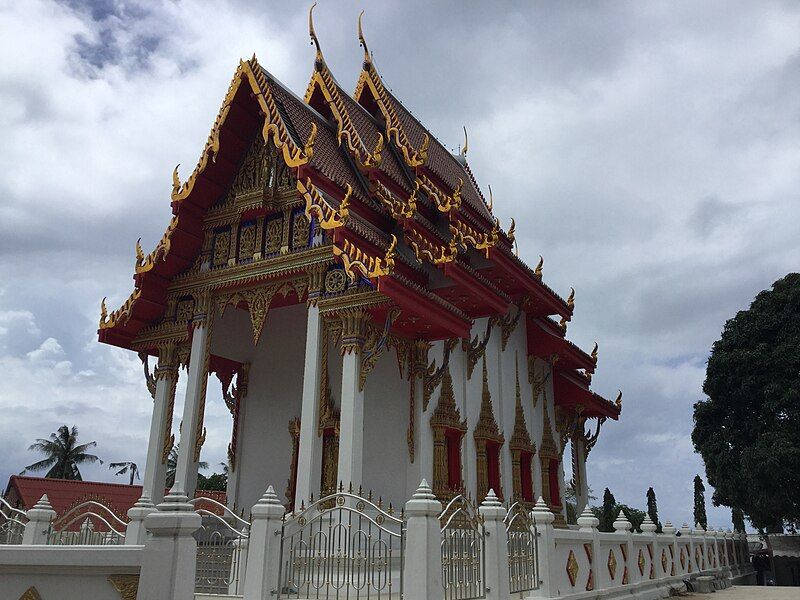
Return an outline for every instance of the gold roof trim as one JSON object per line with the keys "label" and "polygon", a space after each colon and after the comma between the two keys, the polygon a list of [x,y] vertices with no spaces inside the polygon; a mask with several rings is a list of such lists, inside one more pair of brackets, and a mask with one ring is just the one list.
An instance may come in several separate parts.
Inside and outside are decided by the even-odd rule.
{"label": "gold roof trim", "polygon": [[394,257],[397,244],[397,237],[392,234],[392,240],[384,257],[372,257],[348,240],[344,239],[342,249],[335,245],[331,248],[335,256],[341,257],[344,269],[351,281],[355,282],[359,273],[368,279],[389,275],[393,272],[395,262]]}
{"label": "gold roof trim", "polygon": [[158,260],[164,260],[169,252],[171,245],[171,237],[178,224],[179,216],[175,215],[171,220],[169,226],[159,242],[151,253],[146,256],[144,255],[140,244],[141,238],[136,242],[136,256],[135,273],[140,274],[152,270]]}
{"label": "gold roof trim", "polygon": [[406,233],[409,246],[413,251],[418,261],[422,264],[426,260],[431,263],[437,265],[448,263],[453,261],[458,253],[458,249],[453,238],[448,245],[437,246],[429,241],[422,235],[410,228]]}
{"label": "gold roof trim", "polygon": [[395,198],[395,195],[383,184],[376,181],[374,187],[374,194],[395,219],[412,218],[417,210],[417,194],[419,190],[419,183],[416,184],[414,189],[407,199],[403,200],[399,198]]}
{"label": "gold roof trim", "polygon": [[348,184],[346,188],[346,192],[344,197],[337,208],[333,208],[323,197],[316,186],[312,182],[310,177],[307,177],[305,181],[298,179],[296,185],[297,190],[305,200],[305,215],[310,219],[314,216],[322,229],[335,229],[344,225],[349,217],[349,203],[352,192],[352,187]]}
{"label": "gold roof trim", "polygon": [[496,223],[492,231],[485,233],[478,232],[463,221],[456,219],[450,223],[450,232],[459,244],[465,246],[470,245],[477,250],[484,251],[488,259],[489,250],[495,246],[499,240],[499,229]]}
{"label": "gold roof trim", "polygon": [[101,302],[101,314],[99,322],[99,329],[107,329],[112,328],[119,324],[124,325],[131,317],[133,305],[141,294],[141,289],[136,288],[119,309],[109,314],[105,302],[105,297]]}
{"label": "gold roof trim", "polygon": [[413,168],[423,165],[427,161],[430,142],[430,136],[425,132],[421,145],[418,149],[414,149],[402,125],[388,93],[383,84],[368,53],[366,42],[360,24],[359,17],[359,40],[365,51],[365,59],[362,72],[359,78],[353,98],[358,98],[366,86],[371,92],[386,121],[386,139],[393,139],[396,145],[401,152],[406,163],[409,167]]}
{"label": "gold roof trim", "polygon": [[440,212],[447,213],[461,206],[461,190],[463,186],[463,179],[459,178],[459,182],[451,196],[447,194],[425,174],[419,173],[416,178],[422,190],[429,195]]}
{"label": "gold roof trim", "polygon": [[275,148],[282,150],[284,160],[289,168],[293,168],[307,163],[313,155],[313,147],[317,131],[316,124],[312,123],[310,134],[302,148],[297,147],[288,132],[279,113],[269,86],[255,56],[247,61],[240,61],[211,130],[208,140],[195,169],[186,181],[181,183],[178,173],[178,164],[173,172],[173,181],[172,200],[176,202],[182,201],[190,195],[199,176],[206,168],[209,160],[215,160],[220,148],[220,136],[221,128],[227,118],[235,96],[243,82],[247,81],[265,116],[265,120],[262,133],[266,142],[271,134]]}

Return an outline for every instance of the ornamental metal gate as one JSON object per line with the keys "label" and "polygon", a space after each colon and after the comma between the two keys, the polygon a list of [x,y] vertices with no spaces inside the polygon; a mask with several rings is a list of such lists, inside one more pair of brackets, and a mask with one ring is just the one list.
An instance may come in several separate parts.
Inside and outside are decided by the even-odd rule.
{"label": "ornamental metal gate", "polygon": [[199,497],[190,501],[196,511],[203,519],[203,524],[193,535],[197,542],[197,548],[195,582],[195,592],[214,594],[241,594],[244,582],[245,558],[244,549],[248,541],[251,523],[236,514],[223,504],[207,497]]}
{"label": "ornamental metal gate", "polygon": [[484,598],[486,594],[485,579],[485,531],[483,519],[473,504],[462,495],[458,495],[449,502],[440,515],[441,533],[442,580],[445,600],[467,600]]}
{"label": "ornamental metal gate", "polygon": [[74,507],[52,522],[48,531],[47,544],[52,545],[122,545],[124,541],[127,523],[119,517],[108,507],[93,500],[89,500]]}
{"label": "ornamental metal gate", "polygon": [[519,593],[539,588],[538,567],[538,533],[534,522],[525,506],[516,501],[508,510],[504,523],[506,528],[509,565],[509,581],[511,593]]}
{"label": "ornamental metal gate", "polygon": [[24,530],[28,520],[25,512],[13,507],[0,496],[0,545],[22,544]]}
{"label": "ornamental metal gate", "polygon": [[281,540],[278,598],[328,599],[332,598],[349,600],[402,598],[402,576],[405,535],[405,528],[402,515],[398,519],[391,506],[385,512],[381,502],[373,503],[371,495],[366,498],[351,492],[345,492],[340,486],[340,491],[324,497],[284,519]]}

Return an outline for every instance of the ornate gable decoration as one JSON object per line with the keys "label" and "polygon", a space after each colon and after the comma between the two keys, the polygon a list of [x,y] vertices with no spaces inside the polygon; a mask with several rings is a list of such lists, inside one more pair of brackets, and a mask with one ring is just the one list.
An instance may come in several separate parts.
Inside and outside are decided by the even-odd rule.
{"label": "ornate gable decoration", "polygon": [[532,441],[526,423],[523,406],[521,400],[521,393],[519,377],[519,368],[518,363],[515,358],[515,418],[513,434],[509,442],[510,449],[515,450],[528,451],[526,452],[535,453],[535,446]]}
{"label": "ornate gable decoration", "polygon": [[476,440],[487,440],[503,444],[505,440],[503,435],[500,430],[494,415],[491,395],[488,386],[488,374],[485,356],[483,362],[483,383],[481,407],[478,420],[473,435]]}
{"label": "ornate gable decoration", "polygon": [[458,430],[465,433],[467,429],[466,419],[462,420],[461,416],[455,401],[451,374],[450,374],[449,366],[443,370],[440,396],[436,408],[432,414],[430,424],[432,428],[441,428]]}

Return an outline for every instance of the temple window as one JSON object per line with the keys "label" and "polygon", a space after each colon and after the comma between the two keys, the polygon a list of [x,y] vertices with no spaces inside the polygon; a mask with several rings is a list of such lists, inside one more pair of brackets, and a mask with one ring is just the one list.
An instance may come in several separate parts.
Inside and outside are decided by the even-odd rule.
{"label": "temple window", "polygon": [[431,416],[430,424],[433,431],[434,442],[433,471],[433,492],[442,502],[463,491],[461,456],[461,449],[463,437],[467,430],[466,421],[462,421],[454,397],[452,379],[448,368],[443,372],[440,395],[436,408]]}
{"label": "temple window", "polygon": [[500,474],[500,449],[505,441],[494,416],[491,395],[488,388],[488,374],[485,355],[484,354],[483,367],[483,388],[480,414],[473,434],[476,444],[477,482],[476,499],[481,503],[491,488],[499,498],[503,499],[503,493]]}

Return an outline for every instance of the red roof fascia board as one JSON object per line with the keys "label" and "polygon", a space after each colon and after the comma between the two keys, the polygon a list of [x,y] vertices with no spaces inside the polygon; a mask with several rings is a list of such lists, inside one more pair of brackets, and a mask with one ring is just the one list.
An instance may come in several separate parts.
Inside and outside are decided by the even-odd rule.
{"label": "red roof fascia board", "polygon": [[593,360],[576,346],[564,338],[549,332],[537,318],[529,316],[526,320],[528,353],[546,359],[555,354],[559,356],[559,364],[571,369],[584,369],[590,372],[594,372],[595,364]]}
{"label": "red roof fascia board", "polygon": [[588,417],[607,417],[617,420],[619,416],[619,411],[615,405],[589,389],[563,371],[556,369],[554,380],[554,404],[572,409],[582,405],[584,410],[583,414]]}
{"label": "red roof fascia board", "polygon": [[492,247],[489,252],[489,259],[501,270],[519,283],[521,290],[529,293],[529,304],[538,315],[545,316],[555,314],[568,319],[571,317],[571,311],[564,301],[547,288],[537,279],[513,261],[501,251]]}
{"label": "red roof fascia board", "polygon": [[493,314],[499,313],[505,315],[510,307],[510,303],[496,293],[491,289],[475,278],[456,262],[444,263],[444,274],[469,293],[473,294],[479,298],[483,304],[491,310]]}
{"label": "red roof fascia board", "polygon": [[378,290],[392,299],[403,309],[414,315],[418,315],[429,329],[417,332],[424,338],[432,341],[452,337],[458,337],[465,338],[469,337],[471,323],[452,313],[429,298],[417,293],[404,284],[397,281],[390,276],[385,276],[378,279]]}

